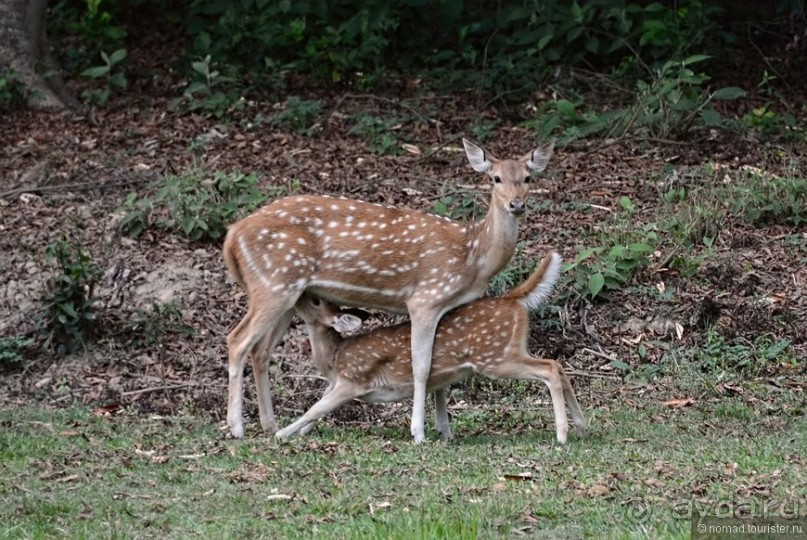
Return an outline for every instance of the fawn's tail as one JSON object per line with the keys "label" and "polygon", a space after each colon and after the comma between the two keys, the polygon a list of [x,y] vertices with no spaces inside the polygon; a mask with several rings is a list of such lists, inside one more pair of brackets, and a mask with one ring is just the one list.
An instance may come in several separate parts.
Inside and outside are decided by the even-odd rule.
{"label": "fawn's tail", "polygon": [[508,293],[504,296],[508,298],[513,298],[517,299],[523,307],[529,310],[536,309],[545,302],[551,293],[559,277],[562,260],[561,256],[556,252],[552,252],[550,255],[544,258],[538,268],[530,275],[528,279]]}

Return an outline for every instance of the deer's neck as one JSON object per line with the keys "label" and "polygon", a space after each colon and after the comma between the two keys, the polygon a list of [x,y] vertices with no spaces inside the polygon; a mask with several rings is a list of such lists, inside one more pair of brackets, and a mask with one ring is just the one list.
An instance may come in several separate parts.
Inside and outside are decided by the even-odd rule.
{"label": "deer's neck", "polygon": [[513,215],[494,206],[489,211],[484,219],[475,223],[469,230],[471,251],[470,260],[476,261],[480,279],[488,280],[505,267],[510,260],[515,250],[518,234],[518,222]]}
{"label": "deer's neck", "polygon": [[306,324],[312,351],[312,360],[315,366],[319,369],[321,373],[327,377],[333,369],[339,349],[342,343],[343,339],[334,329],[328,328],[316,323],[312,324]]}

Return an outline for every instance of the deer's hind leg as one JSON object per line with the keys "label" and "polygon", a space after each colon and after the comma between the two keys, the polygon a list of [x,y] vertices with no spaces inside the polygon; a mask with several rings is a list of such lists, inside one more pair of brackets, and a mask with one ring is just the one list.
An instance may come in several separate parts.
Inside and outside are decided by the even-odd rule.
{"label": "deer's hind leg", "polygon": [[[259,409],[263,400],[264,409],[261,413],[261,421],[264,428],[277,427],[273,419],[273,413],[269,416],[266,411],[271,411],[271,396],[268,388],[268,374],[265,368],[265,364],[260,358],[271,348],[264,345],[275,344],[287,327],[291,317],[294,304],[299,296],[299,292],[277,295],[269,299],[255,299],[251,301],[247,314],[228,335],[229,366],[228,371],[229,379],[228,392],[227,423],[233,436],[240,438],[244,435],[243,418],[243,382],[244,368],[248,352],[253,354],[253,367],[260,363],[256,371],[256,382],[258,392]],[[264,407],[268,401],[269,408]]]}
{"label": "deer's hind leg", "polygon": [[273,408],[271,393],[271,382],[269,378],[269,364],[272,353],[282,337],[289,328],[293,315],[293,310],[288,310],[279,319],[273,330],[267,333],[259,344],[252,349],[251,359],[256,388],[258,406],[261,425],[264,431],[273,433],[277,431],[278,427]]}

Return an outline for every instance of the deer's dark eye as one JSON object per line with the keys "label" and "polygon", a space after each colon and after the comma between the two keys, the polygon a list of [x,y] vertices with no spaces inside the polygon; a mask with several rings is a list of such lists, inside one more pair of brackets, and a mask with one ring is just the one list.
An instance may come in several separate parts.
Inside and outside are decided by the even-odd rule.
{"label": "deer's dark eye", "polygon": [[320,304],[320,299],[316,298],[312,298],[312,304],[316,307],[318,307]]}
{"label": "deer's dark eye", "polygon": [[524,180],[525,183],[529,183],[531,180],[531,176],[527,175]]}
{"label": "deer's dark eye", "polygon": [[493,179],[496,184],[501,183],[501,178],[498,176],[494,176]]}

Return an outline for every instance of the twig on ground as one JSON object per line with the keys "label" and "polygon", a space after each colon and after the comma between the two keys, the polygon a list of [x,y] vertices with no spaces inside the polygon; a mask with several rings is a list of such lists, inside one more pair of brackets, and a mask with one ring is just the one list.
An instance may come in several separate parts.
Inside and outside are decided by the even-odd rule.
{"label": "twig on ground", "polygon": [[167,385],[156,387],[151,387],[143,389],[123,392],[120,394],[123,396],[128,396],[137,395],[154,392],[163,391],[173,390],[196,386],[197,386],[198,382],[192,381],[191,382],[179,384],[171,385]]}
{"label": "twig on ground", "polygon": [[427,124],[431,123],[431,119],[424,116],[411,106],[403,102],[379,96],[368,94],[347,94],[343,97],[346,99],[367,99],[387,103],[401,107],[409,111],[414,115],[422,122]]}
{"label": "twig on ground", "polygon": [[593,378],[598,378],[614,380],[620,380],[621,377],[614,375],[600,374],[567,369],[565,370],[566,374],[573,376],[577,376]]}
{"label": "twig on ground", "polygon": [[13,197],[25,193],[48,193],[64,191],[83,191],[101,188],[106,189],[144,182],[151,180],[146,178],[134,178],[117,182],[110,182],[107,180],[102,180],[87,182],[82,182],[69,184],[30,186],[20,187],[0,193],[0,199]]}
{"label": "twig on ground", "polygon": [[407,159],[402,160],[407,163],[417,163],[425,160],[429,158],[450,144],[460,139],[462,137],[459,135],[454,135],[445,140],[445,141],[437,146],[432,148],[427,152],[419,156],[413,158]]}
{"label": "twig on ground", "polygon": [[582,351],[585,352],[589,353],[607,360],[612,361],[619,359],[614,355],[613,354],[609,356],[610,355],[588,348],[583,348]]}

